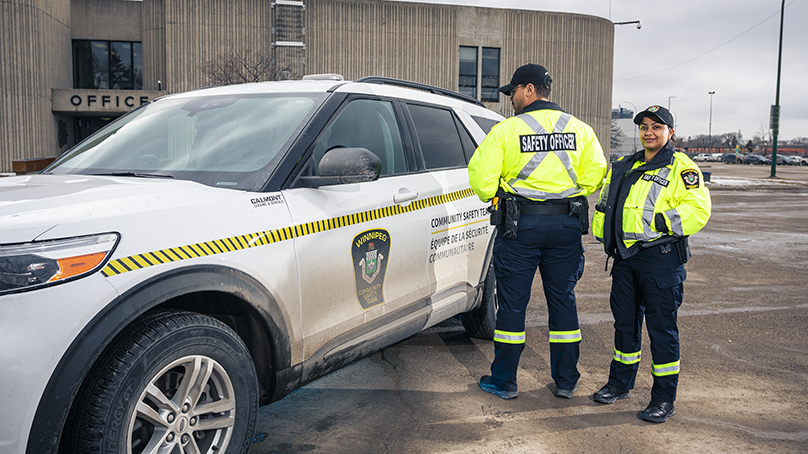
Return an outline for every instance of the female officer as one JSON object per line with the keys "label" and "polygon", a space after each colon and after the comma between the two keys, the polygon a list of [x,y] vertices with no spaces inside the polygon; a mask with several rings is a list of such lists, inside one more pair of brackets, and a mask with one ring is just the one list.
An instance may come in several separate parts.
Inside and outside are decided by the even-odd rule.
{"label": "female officer", "polygon": [[607,384],[593,395],[595,401],[607,404],[630,397],[641,357],[641,330],[644,317],[651,342],[653,384],[650,403],[640,416],[644,420],[659,423],[665,422],[673,414],[680,366],[677,311],[683,300],[683,282],[686,277],[684,265],[690,255],[686,238],[706,226],[711,210],[711,200],[699,168],[687,155],[675,151],[671,139],[674,133],[672,116],[666,108],[654,105],[636,115],[634,122],[639,125],[639,134],[644,150],[615,162],[600,195],[593,222],[593,234],[603,245],[608,256],[614,258],[610,303],[615,322],[615,348]]}

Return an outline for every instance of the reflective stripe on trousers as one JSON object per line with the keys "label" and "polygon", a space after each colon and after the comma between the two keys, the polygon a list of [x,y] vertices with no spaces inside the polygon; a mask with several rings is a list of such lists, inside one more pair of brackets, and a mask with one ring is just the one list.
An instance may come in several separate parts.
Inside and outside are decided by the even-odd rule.
{"label": "reflective stripe on trousers", "polygon": [[659,377],[678,374],[680,370],[680,361],[677,361],[665,364],[658,365],[653,363],[652,367],[652,374]]}
{"label": "reflective stripe on trousers", "polygon": [[549,331],[549,343],[567,343],[580,342],[582,339],[580,329],[576,330],[570,331]]}
{"label": "reflective stripe on trousers", "polygon": [[632,364],[639,363],[641,359],[641,351],[630,353],[623,353],[616,349],[614,351],[614,360],[621,363],[629,365]]}
{"label": "reflective stripe on trousers", "polygon": [[524,344],[526,339],[526,332],[511,332],[505,331],[495,330],[494,334],[494,338],[495,342],[499,342],[511,344]]}

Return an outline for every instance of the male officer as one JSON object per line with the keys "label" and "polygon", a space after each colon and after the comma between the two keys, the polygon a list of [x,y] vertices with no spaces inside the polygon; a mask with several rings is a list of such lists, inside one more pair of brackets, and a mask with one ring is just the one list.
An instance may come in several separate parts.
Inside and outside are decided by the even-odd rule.
{"label": "male officer", "polygon": [[525,341],[525,310],[530,298],[532,282],[537,268],[540,272],[548,307],[551,374],[556,386],[556,397],[571,398],[580,375],[577,369],[581,336],[577,316],[574,288],[583,271],[584,261],[581,237],[588,227],[588,205],[585,198],[601,187],[606,171],[606,164],[602,149],[591,127],[564,111],[557,105],[548,101],[552,79],[542,65],[526,64],[516,70],[509,84],[498,89],[510,97],[516,115],[494,126],[469,162],[469,178],[471,187],[483,202],[493,199],[496,210],[492,212],[492,223],[498,225],[493,257],[499,305],[495,333],[495,355],[490,374],[480,378],[480,388],[504,399],[517,397],[516,377],[519,360]]}

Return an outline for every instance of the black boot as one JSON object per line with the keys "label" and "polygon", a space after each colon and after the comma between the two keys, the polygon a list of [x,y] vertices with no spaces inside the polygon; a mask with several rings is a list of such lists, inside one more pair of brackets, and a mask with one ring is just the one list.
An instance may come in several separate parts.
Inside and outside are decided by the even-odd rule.
{"label": "black boot", "polygon": [[663,423],[671,416],[675,414],[674,404],[671,402],[664,402],[652,400],[647,407],[641,414],[640,418],[644,420],[656,423]]}
{"label": "black boot", "polygon": [[607,384],[598,391],[593,395],[593,399],[598,402],[606,404],[610,404],[614,402],[619,399],[624,399],[628,398],[630,394],[630,390],[620,391],[616,390],[611,384]]}

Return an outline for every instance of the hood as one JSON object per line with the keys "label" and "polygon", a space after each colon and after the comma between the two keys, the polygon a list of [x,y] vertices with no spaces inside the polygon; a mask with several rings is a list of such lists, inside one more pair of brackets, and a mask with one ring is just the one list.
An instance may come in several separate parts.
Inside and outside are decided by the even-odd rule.
{"label": "hood", "polygon": [[200,197],[210,196],[231,190],[212,188],[194,182],[165,179],[72,175],[32,175],[0,179],[0,245],[33,241],[59,224],[85,221],[158,208],[170,203],[176,206],[178,197],[198,201]]}

